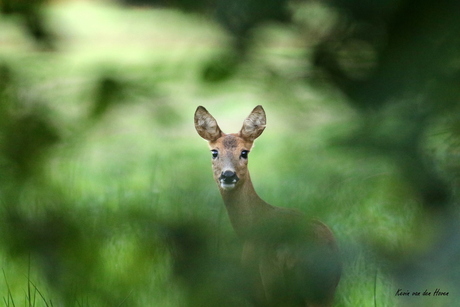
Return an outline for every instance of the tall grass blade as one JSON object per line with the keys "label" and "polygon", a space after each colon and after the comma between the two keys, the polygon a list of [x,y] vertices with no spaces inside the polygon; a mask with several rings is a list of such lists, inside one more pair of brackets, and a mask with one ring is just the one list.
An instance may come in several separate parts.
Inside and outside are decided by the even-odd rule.
{"label": "tall grass blade", "polygon": [[[7,301],[6,305],[9,306],[11,301],[12,306],[15,307],[14,299],[13,298],[10,287],[8,281],[6,277],[6,274],[3,268],[2,270],[3,274],[6,286],[7,286]],[[5,302],[5,299],[4,300]]]}
{"label": "tall grass blade", "polygon": [[[47,300],[35,284],[30,280],[29,281],[29,282],[33,287],[36,293],[38,293],[38,294],[41,298],[46,307],[52,307],[53,305],[51,303],[51,299],[49,304]],[[34,304],[35,306],[35,301]]]}
{"label": "tall grass blade", "polygon": [[376,267],[375,271],[374,280],[374,307],[377,307],[377,282],[378,270]]}

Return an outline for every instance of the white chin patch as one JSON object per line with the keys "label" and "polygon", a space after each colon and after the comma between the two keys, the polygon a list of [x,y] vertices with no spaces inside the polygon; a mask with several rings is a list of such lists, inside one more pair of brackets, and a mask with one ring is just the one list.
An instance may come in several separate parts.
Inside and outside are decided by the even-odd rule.
{"label": "white chin patch", "polygon": [[228,183],[220,182],[220,185],[222,189],[226,190],[230,190],[234,188],[236,184],[234,183]]}

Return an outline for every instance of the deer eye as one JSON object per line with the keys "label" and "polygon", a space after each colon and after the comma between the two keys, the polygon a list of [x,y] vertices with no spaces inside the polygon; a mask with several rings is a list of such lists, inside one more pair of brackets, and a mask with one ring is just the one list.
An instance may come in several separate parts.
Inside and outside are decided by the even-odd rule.
{"label": "deer eye", "polygon": [[244,159],[247,159],[248,157],[249,151],[247,150],[243,150],[241,153],[240,157]]}
{"label": "deer eye", "polygon": [[211,150],[213,160],[214,158],[215,160],[218,156],[218,151],[216,150]]}

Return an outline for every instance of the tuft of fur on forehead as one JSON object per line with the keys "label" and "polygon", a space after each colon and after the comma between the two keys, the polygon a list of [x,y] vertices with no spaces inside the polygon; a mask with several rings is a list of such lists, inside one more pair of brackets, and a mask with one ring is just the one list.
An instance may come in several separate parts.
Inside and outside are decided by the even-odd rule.
{"label": "tuft of fur on forehead", "polygon": [[223,149],[230,150],[234,150],[238,148],[243,148],[247,150],[250,150],[253,146],[253,142],[248,141],[242,138],[237,134],[224,134],[223,136],[218,139],[214,142],[210,142],[210,147],[220,147]]}
{"label": "tuft of fur on forehead", "polygon": [[224,147],[225,148],[229,149],[233,149],[237,147],[238,145],[238,141],[236,137],[232,135],[226,135],[223,139],[222,144]]}

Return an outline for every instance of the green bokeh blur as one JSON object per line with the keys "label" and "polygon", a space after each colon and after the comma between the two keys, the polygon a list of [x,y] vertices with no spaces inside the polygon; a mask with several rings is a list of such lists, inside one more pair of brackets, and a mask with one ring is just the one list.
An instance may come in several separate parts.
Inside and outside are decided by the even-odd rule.
{"label": "green bokeh blur", "polygon": [[[36,1],[31,4],[1,1],[0,29],[0,268],[0,305],[19,306],[252,306],[246,299],[244,274],[239,271],[240,243],[233,232],[212,176],[208,146],[193,129],[193,113],[198,105],[203,105],[215,116],[224,132],[236,132],[254,106],[262,104],[267,114],[267,127],[250,156],[251,177],[260,196],[273,205],[296,208],[327,223],[336,234],[344,261],[344,272],[336,298],[336,306],[455,306],[460,300],[458,197],[460,167],[459,52],[459,15],[456,2],[434,10],[427,1],[377,1],[375,8],[369,8],[371,1],[333,1],[328,5],[318,1],[248,1],[249,5],[237,0],[231,8],[219,1],[172,1]],[[445,297],[395,297],[398,288],[409,292],[440,289],[450,294]],[[416,17],[406,18],[411,11]]]}

